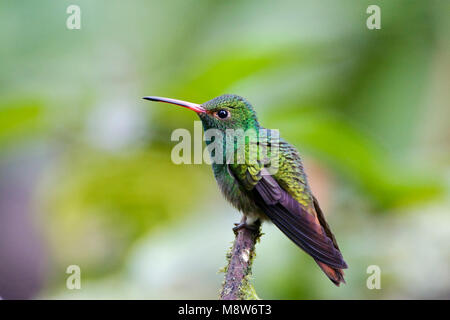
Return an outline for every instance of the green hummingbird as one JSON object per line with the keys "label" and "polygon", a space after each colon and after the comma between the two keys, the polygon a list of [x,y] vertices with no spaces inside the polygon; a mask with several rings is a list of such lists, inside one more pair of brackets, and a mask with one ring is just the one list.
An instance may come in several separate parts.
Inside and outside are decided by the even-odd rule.
{"label": "green hummingbird", "polygon": [[[273,147],[270,142],[265,144],[269,146],[269,154],[276,154],[277,160],[276,170],[268,170],[270,163],[263,162],[260,157],[256,157],[257,161],[226,161],[224,152],[222,161],[218,161],[214,150],[210,150],[212,158],[217,159],[212,162],[213,173],[221,191],[225,198],[245,216],[244,222],[236,226],[235,230],[241,228],[255,228],[256,223],[267,220],[272,222],[290,239],[313,258],[322,270],[335,285],[339,286],[341,282],[345,283],[343,269],[347,267],[334,236],[316,199],[311,192],[299,153],[296,148],[281,138],[277,144],[277,153],[271,151]],[[202,104],[198,104],[174,99],[152,96],[144,97],[144,99],[172,104],[187,108],[196,112],[200,118],[205,132],[210,129],[217,130],[223,134],[223,140],[218,148],[225,148],[227,143],[233,143],[231,150],[237,151],[241,140],[231,142],[225,138],[231,130],[253,130],[258,131],[264,128],[259,124],[255,111],[249,102],[241,96],[225,94],[215,98]],[[247,156],[256,150],[244,145],[244,151]],[[207,140],[207,146],[212,142]]]}

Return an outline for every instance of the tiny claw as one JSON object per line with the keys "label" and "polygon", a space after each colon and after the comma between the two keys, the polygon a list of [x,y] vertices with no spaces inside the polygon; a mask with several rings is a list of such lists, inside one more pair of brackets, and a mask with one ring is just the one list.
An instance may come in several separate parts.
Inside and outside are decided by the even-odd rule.
{"label": "tiny claw", "polygon": [[234,223],[235,227],[232,228],[232,229],[235,234],[236,235],[239,230],[243,228],[245,228],[251,231],[257,231],[258,229],[258,227],[254,225],[250,225],[245,222],[240,222],[242,223]]}

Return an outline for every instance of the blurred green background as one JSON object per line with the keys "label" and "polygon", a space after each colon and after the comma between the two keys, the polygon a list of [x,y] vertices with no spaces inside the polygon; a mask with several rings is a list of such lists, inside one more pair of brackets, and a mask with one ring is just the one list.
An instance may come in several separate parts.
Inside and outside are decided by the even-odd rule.
{"label": "blurred green background", "polygon": [[[266,299],[331,299],[450,298],[450,37],[450,1],[360,1],[217,1],[195,0],[157,1],[25,1],[4,0],[0,1],[0,294],[2,298],[73,299],[87,298],[216,299],[224,275],[217,272],[225,263],[225,254],[234,237],[231,228],[241,217],[220,195],[208,165],[174,165],[171,161],[171,132],[178,127],[193,130],[194,113],[166,105],[152,104],[141,99],[144,95],[159,95],[201,103],[225,93],[241,94],[253,104],[264,127],[280,129],[281,135],[301,150],[313,190],[320,201],[348,263],[347,284],[337,289],[322,273],[312,259],[298,249],[273,226],[265,223],[255,262],[253,283],[259,296]],[[79,264],[82,274],[82,290],[66,289],[67,266]],[[66,8],[72,3],[81,7],[81,30],[66,29]],[[381,6],[381,30],[366,29],[367,8],[371,3]],[[378,265],[382,273],[380,291],[366,288],[367,266]]]}

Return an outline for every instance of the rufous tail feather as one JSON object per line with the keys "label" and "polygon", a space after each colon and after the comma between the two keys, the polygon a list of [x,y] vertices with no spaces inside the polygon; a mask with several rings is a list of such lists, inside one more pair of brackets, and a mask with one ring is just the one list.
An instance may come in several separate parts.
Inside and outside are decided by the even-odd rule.
{"label": "rufous tail feather", "polygon": [[344,277],[344,273],[342,269],[334,268],[329,266],[321,261],[315,260],[316,262],[322,270],[328,277],[336,286],[340,286],[340,283],[345,283]]}

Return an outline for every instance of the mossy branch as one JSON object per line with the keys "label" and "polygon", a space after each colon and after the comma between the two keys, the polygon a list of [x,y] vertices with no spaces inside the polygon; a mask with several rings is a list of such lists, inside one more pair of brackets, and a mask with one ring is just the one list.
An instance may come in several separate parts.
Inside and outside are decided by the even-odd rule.
{"label": "mossy branch", "polygon": [[[224,268],[225,278],[220,295],[220,300],[255,300],[259,299],[250,281],[252,270],[252,264],[255,257],[255,246],[261,235],[259,222],[257,221],[255,230],[251,230],[247,228],[242,228],[237,231],[235,240],[227,256],[228,265]],[[245,222],[245,216],[241,222]]]}

